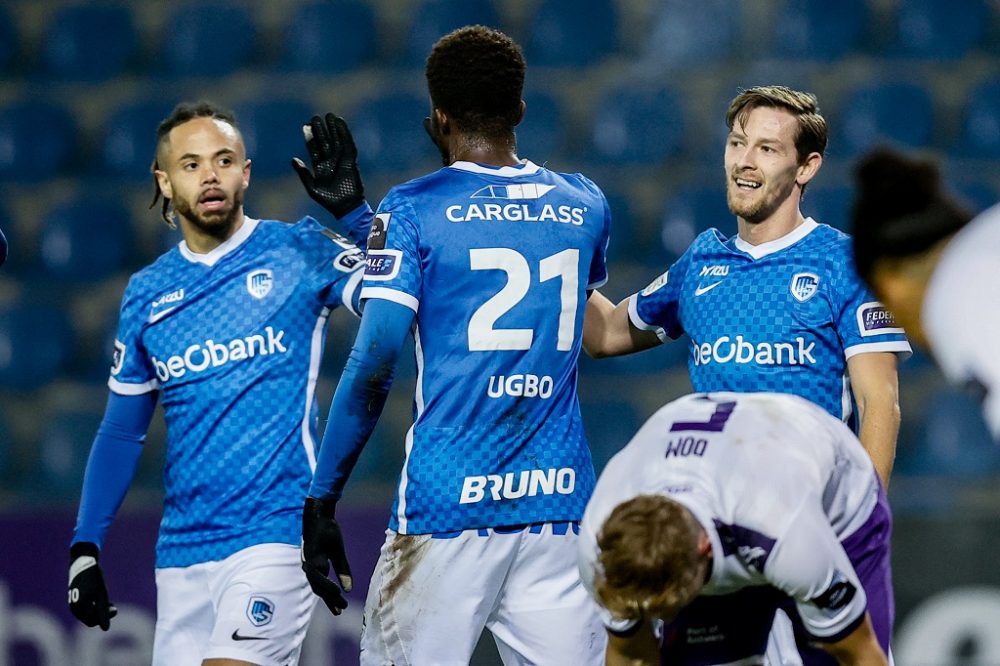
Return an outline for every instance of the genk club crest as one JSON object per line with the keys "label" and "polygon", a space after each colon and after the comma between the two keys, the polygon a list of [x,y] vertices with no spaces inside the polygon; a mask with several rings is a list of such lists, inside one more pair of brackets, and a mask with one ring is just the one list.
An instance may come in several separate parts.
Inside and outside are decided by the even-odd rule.
{"label": "genk club crest", "polygon": [[819,276],[813,273],[804,272],[793,275],[790,286],[790,290],[793,297],[800,302],[806,302],[815,295],[818,289],[819,281]]}
{"label": "genk club crest", "polygon": [[272,620],[275,609],[275,605],[269,600],[261,596],[252,596],[249,601],[247,609],[247,616],[255,626],[262,626],[267,624]]}
{"label": "genk club crest", "polygon": [[247,289],[250,295],[258,299],[262,299],[271,291],[273,283],[273,275],[271,269],[260,269],[250,272],[247,276]]}

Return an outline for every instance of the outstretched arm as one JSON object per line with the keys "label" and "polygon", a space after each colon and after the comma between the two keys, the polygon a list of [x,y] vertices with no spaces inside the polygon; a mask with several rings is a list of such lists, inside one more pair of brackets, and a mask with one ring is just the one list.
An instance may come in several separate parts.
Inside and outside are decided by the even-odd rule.
{"label": "outstretched arm", "polygon": [[842,640],[822,646],[835,657],[841,666],[887,666],[888,661],[877,640],[870,618],[866,612],[864,621],[851,633]]}
{"label": "outstretched arm", "polygon": [[631,322],[628,314],[629,301],[628,297],[616,305],[598,291],[592,291],[586,305],[584,321],[583,347],[592,358],[601,358],[628,354],[644,350],[662,344],[655,332],[637,329]]}

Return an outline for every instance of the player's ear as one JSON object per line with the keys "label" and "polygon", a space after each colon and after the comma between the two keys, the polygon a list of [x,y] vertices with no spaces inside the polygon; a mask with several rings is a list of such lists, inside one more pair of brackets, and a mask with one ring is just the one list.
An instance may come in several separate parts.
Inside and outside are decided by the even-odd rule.
{"label": "player's ear", "polygon": [[522,99],[520,102],[519,108],[516,120],[514,124],[516,126],[523,122],[526,110],[526,102]]}
{"label": "player's ear", "polygon": [[437,126],[439,135],[445,136],[450,134],[450,121],[447,115],[439,109],[435,108],[433,111],[433,115]]}
{"label": "player's ear", "polygon": [[172,199],[172,189],[170,179],[166,172],[160,169],[154,169],[153,173],[156,179],[163,197],[167,199]]}
{"label": "player's ear", "polygon": [[698,539],[698,555],[704,557],[712,555],[712,549],[711,542],[706,531],[701,528]]}
{"label": "player's ear", "polygon": [[796,181],[800,186],[805,187],[817,173],[822,164],[823,159],[821,153],[814,152],[809,154],[803,162],[797,167]]}
{"label": "player's ear", "polygon": [[248,158],[244,161],[243,172],[243,189],[246,190],[249,186],[251,171],[252,160]]}

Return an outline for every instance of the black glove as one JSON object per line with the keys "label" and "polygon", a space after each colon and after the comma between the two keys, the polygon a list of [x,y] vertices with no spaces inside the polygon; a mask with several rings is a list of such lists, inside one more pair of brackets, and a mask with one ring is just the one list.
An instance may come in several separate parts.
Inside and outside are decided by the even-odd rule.
{"label": "black glove", "polygon": [[[340,527],[334,518],[336,501],[323,501],[308,496],[304,505],[303,523],[303,537],[301,553],[303,570],[314,593],[322,598],[333,615],[339,615],[348,604],[341,591],[350,592],[353,584]],[[340,583],[340,587],[327,576],[331,563]]]}
{"label": "black glove", "polygon": [[70,609],[73,615],[88,627],[100,626],[103,631],[109,630],[110,620],[117,615],[117,608],[110,603],[102,571],[97,561],[99,551],[95,544],[87,542],[79,542],[72,545],[70,551],[70,559],[68,599]]}
{"label": "black glove", "polygon": [[350,131],[344,119],[331,113],[326,113],[325,120],[313,115],[309,126],[303,128],[306,139],[306,144],[312,163],[312,172],[299,158],[293,158],[292,166],[300,178],[310,197],[339,219],[354,210],[364,202],[364,188],[357,162],[357,149]]}

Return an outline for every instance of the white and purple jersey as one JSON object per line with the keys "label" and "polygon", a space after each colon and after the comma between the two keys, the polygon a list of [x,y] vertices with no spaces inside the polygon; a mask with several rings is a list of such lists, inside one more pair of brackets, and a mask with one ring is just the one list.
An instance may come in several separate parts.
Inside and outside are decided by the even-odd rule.
{"label": "white and purple jersey", "polygon": [[911,347],[889,312],[864,288],[853,267],[849,236],[809,219],[786,236],[754,247],[736,236],[727,239],[716,229],[705,230],[666,272],[629,299],[629,316],[638,329],[655,331],[661,340],[675,339],[686,333],[691,341],[688,366],[695,391],[763,391],[795,394],[816,402],[832,415],[847,421],[852,411],[847,375],[847,359],[864,352],[908,353]]}
{"label": "white and purple jersey", "polygon": [[194,254],[183,241],[130,279],[123,298],[109,387],[116,393],[132,396],[159,389],[167,428],[164,480],[166,496],[157,549],[157,567],[176,567],[222,559],[243,548],[260,543],[298,544],[301,537],[301,508],[315,465],[317,405],[314,391],[329,312],[341,303],[349,307],[362,278],[363,253],[353,244],[307,217],[295,224],[247,218],[232,237],[207,254]]}
{"label": "white and purple jersey", "polygon": [[370,234],[362,299],[388,299],[416,312],[414,332],[417,369],[414,424],[406,439],[406,457],[389,526],[397,532],[410,534],[579,519],[594,483],[594,472],[581,421],[577,392],[577,365],[587,291],[606,282],[605,253],[611,220],[605,197],[596,185],[581,175],[556,173],[529,162],[502,168],[460,162],[392,189],[378,209]]}
{"label": "white and purple jersey", "polygon": [[921,320],[935,359],[948,379],[960,385],[972,385],[982,392],[984,416],[994,438],[1000,441],[1000,356],[996,352],[996,342],[1000,333],[1000,288],[997,284],[996,260],[1000,253],[1000,206],[995,206],[980,214],[954,237],[945,250],[928,286],[923,305]]}
{"label": "white and purple jersey", "polygon": [[[650,418],[622,451],[612,458],[601,475],[581,525],[580,566],[585,585],[592,587],[599,555],[596,538],[610,513],[620,504],[641,495],[665,495],[690,510],[707,533],[712,547],[712,570],[701,596],[730,595],[751,587],[772,586],[792,598],[808,632],[821,640],[838,640],[855,629],[863,619],[867,604],[865,589],[855,569],[849,544],[851,536],[864,528],[880,504],[880,487],[871,462],[855,436],[844,424],[805,399],[790,395],[751,393],[715,393],[688,395],[663,407]],[[605,612],[605,621],[611,629],[626,630],[638,620],[631,618],[614,618]],[[770,620],[763,625],[759,648],[761,655]]]}

